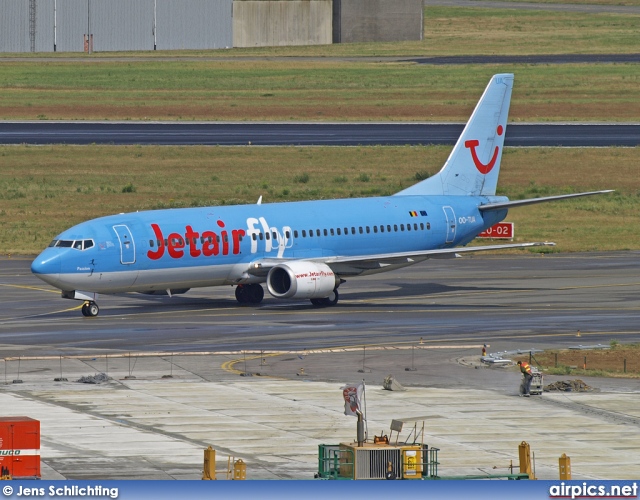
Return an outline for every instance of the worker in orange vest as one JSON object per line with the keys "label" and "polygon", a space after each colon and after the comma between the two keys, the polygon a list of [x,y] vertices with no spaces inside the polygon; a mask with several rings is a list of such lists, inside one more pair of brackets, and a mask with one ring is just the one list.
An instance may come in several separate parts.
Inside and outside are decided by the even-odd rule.
{"label": "worker in orange vest", "polygon": [[530,396],[530,389],[533,376],[530,364],[525,361],[518,361],[517,364],[518,364],[523,375],[525,379],[524,384],[524,393],[522,394],[525,398]]}

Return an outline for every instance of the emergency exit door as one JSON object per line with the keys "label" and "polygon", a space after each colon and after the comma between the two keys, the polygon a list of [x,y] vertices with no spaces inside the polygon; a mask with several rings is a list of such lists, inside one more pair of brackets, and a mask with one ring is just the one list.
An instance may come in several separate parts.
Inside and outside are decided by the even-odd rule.
{"label": "emergency exit door", "polygon": [[456,232],[456,220],[454,211],[452,207],[448,206],[444,206],[443,209],[447,220],[446,223],[447,228],[446,237],[446,243],[451,243],[454,241]]}

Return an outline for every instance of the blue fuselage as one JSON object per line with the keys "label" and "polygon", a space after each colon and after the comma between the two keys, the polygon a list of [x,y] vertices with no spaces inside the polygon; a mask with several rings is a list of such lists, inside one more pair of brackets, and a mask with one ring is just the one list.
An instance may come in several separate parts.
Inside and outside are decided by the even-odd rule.
{"label": "blue fuselage", "polygon": [[366,256],[452,247],[467,244],[480,232],[504,218],[507,210],[481,213],[477,206],[488,201],[486,197],[452,196],[392,196],[385,197],[161,210],[112,215],[81,223],[60,234],[32,263],[32,272],[63,291],[79,289],[103,293],[130,291],[148,291],[264,281],[264,278],[247,276],[245,272],[250,262],[266,259],[312,259],[337,256]]}

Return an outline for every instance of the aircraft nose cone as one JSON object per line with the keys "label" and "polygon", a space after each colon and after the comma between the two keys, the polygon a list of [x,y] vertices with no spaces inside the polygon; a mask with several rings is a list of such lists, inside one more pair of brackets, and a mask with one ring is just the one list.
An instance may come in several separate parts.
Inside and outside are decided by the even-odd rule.
{"label": "aircraft nose cone", "polygon": [[38,256],[31,264],[31,270],[33,274],[47,282],[49,282],[58,278],[61,270],[61,264],[59,256],[55,254],[47,249]]}

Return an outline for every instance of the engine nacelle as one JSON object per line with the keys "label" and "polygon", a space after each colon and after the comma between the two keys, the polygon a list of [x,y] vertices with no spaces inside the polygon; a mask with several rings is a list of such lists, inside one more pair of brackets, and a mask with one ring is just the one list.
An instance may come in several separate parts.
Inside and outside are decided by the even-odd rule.
{"label": "engine nacelle", "polygon": [[277,298],[290,298],[303,299],[324,298],[329,296],[339,282],[333,271],[325,264],[303,261],[292,261],[274,266],[269,272],[267,278],[267,287],[271,295]]}

